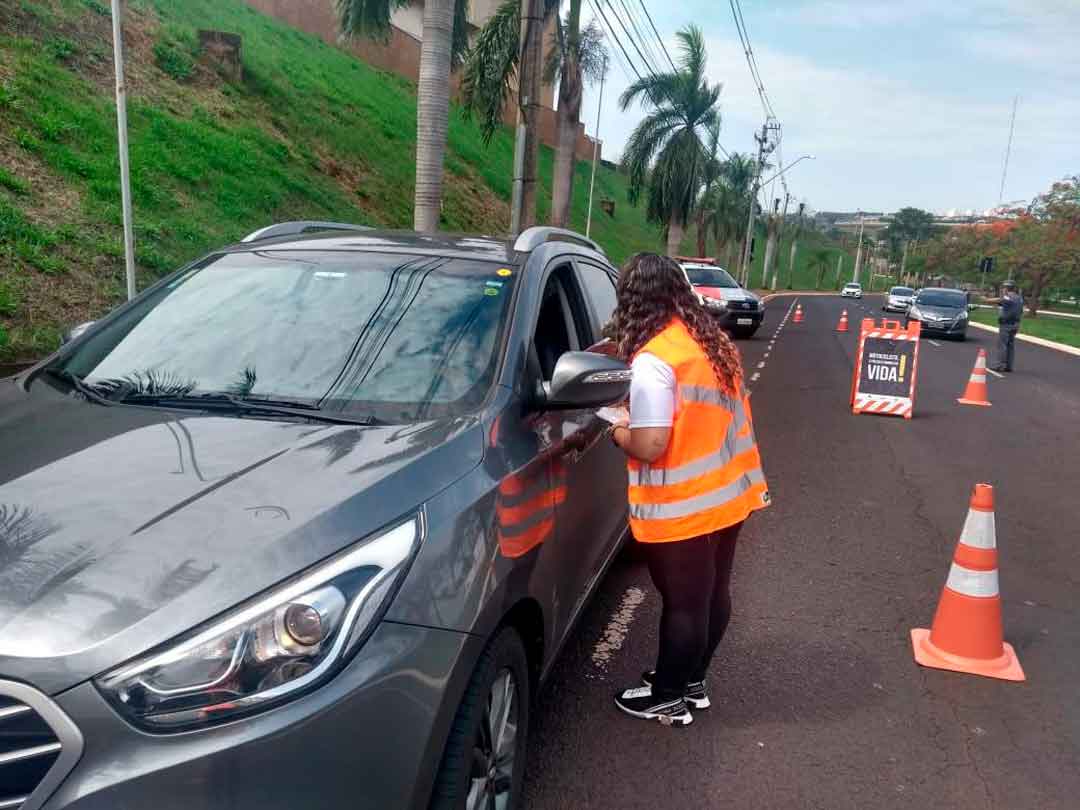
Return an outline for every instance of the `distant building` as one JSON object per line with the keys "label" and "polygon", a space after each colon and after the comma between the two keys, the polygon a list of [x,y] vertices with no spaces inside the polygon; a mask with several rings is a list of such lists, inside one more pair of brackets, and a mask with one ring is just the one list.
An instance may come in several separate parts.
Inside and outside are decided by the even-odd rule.
{"label": "distant building", "polygon": [[[335,0],[245,0],[249,5],[298,29],[317,36],[330,44],[344,47],[360,59],[374,66],[397,74],[415,82],[418,78],[423,26],[423,0],[412,0],[392,12],[389,38],[384,42],[358,37],[343,44],[340,39]],[[552,83],[542,86],[539,128],[541,142],[554,148],[558,143],[554,109],[555,93]],[[500,0],[470,0],[468,18],[471,40],[494,14],[500,5]],[[576,152],[579,159],[591,160],[593,153],[593,140],[585,134],[584,124],[580,124]],[[512,126],[516,120],[516,98],[512,98],[503,113],[503,121]],[[451,77],[451,92],[458,95],[460,76],[454,73]]]}

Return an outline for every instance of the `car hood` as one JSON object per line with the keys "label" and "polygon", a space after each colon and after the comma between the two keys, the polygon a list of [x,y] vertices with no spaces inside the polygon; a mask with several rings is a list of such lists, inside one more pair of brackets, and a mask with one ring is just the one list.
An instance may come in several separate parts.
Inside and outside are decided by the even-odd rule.
{"label": "car hood", "polygon": [[949,307],[938,307],[914,304],[920,314],[939,320],[950,320],[955,318],[966,310],[961,308]]}
{"label": "car hood", "polygon": [[756,295],[742,288],[713,287],[700,285],[695,287],[698,292],[707,297],[728,302],[741,301],[757,301],[758,299]]}
{"label": "car hood", "polygon": [[476,466],[483,456],[482,433],[475,418],[446,419],[403,426],[365,427],[215,416],[193,412],[92,404],[63,393],[41,380],[26,391],[9,380],[0,383],[0,675],[27,680],[50,692],[58,692],[185,631],[336,552],[412,510]]}

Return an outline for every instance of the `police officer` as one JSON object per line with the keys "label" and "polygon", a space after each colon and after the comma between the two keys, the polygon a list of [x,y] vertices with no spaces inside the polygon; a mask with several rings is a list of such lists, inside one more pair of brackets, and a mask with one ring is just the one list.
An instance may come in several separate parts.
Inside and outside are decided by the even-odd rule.
{"label": "police officer", "polygon": [[1023,314],[1024,302],[1015,282],[1010,279],[1002,283],[1002,295],[996,299],[991,299],[989,303],[996,303],[999,307],[998,321],[999,325],[999,336],[997,360],[994,370],[1001,372],[1013,372],[1013,367],[1015,338],[1018,331]]}

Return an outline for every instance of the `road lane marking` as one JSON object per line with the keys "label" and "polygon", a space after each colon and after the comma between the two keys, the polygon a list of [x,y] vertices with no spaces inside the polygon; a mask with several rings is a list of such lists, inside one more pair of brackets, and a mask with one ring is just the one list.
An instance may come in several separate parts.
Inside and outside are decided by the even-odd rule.
{"label": "road lane marking", "polygon": [[937,347],[941,347],[941,344],[931,339],[927,339],[927,342]]}
{"label": "road lane marking", "polygon": [[755,382],[759,379],[760,375],[760,373],[755,371],[751,377],[751,382]]}
{"label": "road lane marking", "polygon": [[764,363],[766,362],[762,361],[757,364],[757,368],[760,369],[764,368],[766,364]]}
{"label": "road lane marking", "polygon": [[593,663],[597,668],[605,669],[615,653],[622,648],[637,610],[645,600],[646,595],[645,591],[637,587],[630,587],[625,592],[618,608],[612,616],[605,628],[602,638],[595,644],[591,657]]}
{"label": "road lane marking", "polygon": [[763,358],[766,359],[770,356],[770,352],[768,351],[767,351],[763,354]]}
{"label": "road lane marking", "polygon": [[999,378],[1004,378],[1004,375],[990,368],[987,368],[984,370],[994,375]]}

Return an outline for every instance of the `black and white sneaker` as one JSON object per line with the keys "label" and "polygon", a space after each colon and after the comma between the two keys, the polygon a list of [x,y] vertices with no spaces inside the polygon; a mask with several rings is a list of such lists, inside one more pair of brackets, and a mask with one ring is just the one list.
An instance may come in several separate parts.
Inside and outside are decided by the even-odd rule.
{"label": "black and white sneaker", "polygon": [[[708,709],[712,706],[707,693],[706,681],[702,680],[697,682],[692,682],[688,684],[685,700],[689,707],[693,709],[700,710]],[[643,683],[651,687],[654,683],[655,675],[655,670],[643,673],[642,677]]]}
{"label": "black and white sneaker", "polygon": [[688,726],[694,721],[688,708],[686,700],[682,698],[664,701],[659,700],[653,696],[651,687],[647,686],[626,690],[616,695],[615,703],[625,713],[638,718],[657,721],[666,726]]}

